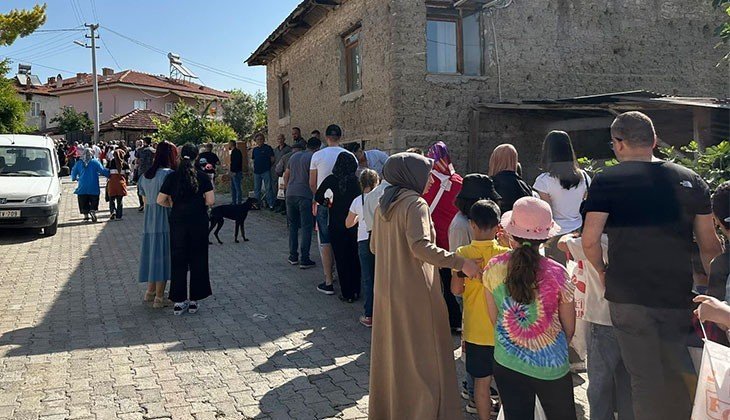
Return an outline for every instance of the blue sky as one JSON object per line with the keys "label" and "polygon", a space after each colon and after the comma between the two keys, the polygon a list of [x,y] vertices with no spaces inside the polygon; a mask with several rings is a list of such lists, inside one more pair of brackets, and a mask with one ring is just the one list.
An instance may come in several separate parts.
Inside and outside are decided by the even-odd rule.
{"label": "blue sky", "polygon": [[[127,37],[164,52],[174,52],[193,61],[235,76],[229,77],[187,63],[188,67],[200,78],[199,82],[211,87],[223,90],[238,88],[251,92],[259,90],[265,91],[265,67],[247,67],[244,61],[296,6],[300,0],[79,0],[47,0],[47,22],[41,29],[46,30],[78,27],[82,22],[97,22],[101,24],[100,34],[109,50],[100,41],[97,53],[97,68],[110,67],[116,70],[131,69],[154,74],[169,74],[169,64],[165,54],[153,51],[104,29],[105,26]],[[61,72],[65,78],[79,72],[91,72],[90,50],[74,45],[73,40],[84,40],[84,32],[37,33],[18,40],[9,47],[0,47],[0,58],[12,57],[12,75],[17,68],[18,62],[33,62],[32,72],[39,75],[42,81]],[[1,0],[0,13],[16,8],[28,8],[41,1],[25,0]]]}

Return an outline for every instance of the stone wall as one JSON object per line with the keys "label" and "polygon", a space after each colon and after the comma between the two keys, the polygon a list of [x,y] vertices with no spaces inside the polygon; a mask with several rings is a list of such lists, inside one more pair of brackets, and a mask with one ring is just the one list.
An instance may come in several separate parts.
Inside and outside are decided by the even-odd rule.
{"label": "stone wall", "polygon": [[[299,126],[305,139],[313,129],[317,129],[323,133],[329,124],[336,123],[344,129],[344,141],[366,141],[373,147],[381,147],[387,143],[391,135],[393,108],[390,98],[392,83],[392,68],[390,54],[392,18],[389,4],[391,0],[349,0],[329,13],[326,18],[316,25],[267,66],[267,74],[269,143],[273,144],[277,135],[283,133],[290,140],[292,127]],[[362,88],[360,92],[345,94],[345,82],[342,35],[354,28],[361,24]],[[291,113],[290,118],[279,118],[280,76],[288,74],[290,83]]]}
{"label": "stone wall", "polygon": [[[394,145],[398,148],[413,144],[428,144],[442,139],[451,147],[458,168],[465,170],[469,127],[469,110],[474,102],[499,102],[495,44],[499,57],[503,101],[527,99],[559,98],[640,89],[675,95],[724,97],[728,95],[727,68],[716,68],[723,51],[713,48],[718,39],[712,36],[719,16],[708,3],[678,0],[568,0],[517,1],[493,17],[497,37],[487,36],[487,48],[490,52],[490,64],[484,77],[473,77],[427,74],[425,48],[426,0],[395,2],[394,67],[396,81]],[[536,124],[511,124],[515,127],[525,127],[527,132],[504,133],[496,128],[505,114],[494,113],[495,125],[483,120],[481,139],[489,146],[499,144],[500,137],[531,138],[522,151],[525,155],[538,147],[545,133],[533,133]]]}
{"label": "stone wall", "polygon": [[[471,107],[474,103],[569,97],[641,89],[672,95],[728,97],[727,65],[716,67],[722,56],[712,32],[721,17],[707,1],[661,0],[570,0],[516,1],[510,6],[485,19],[485,48],[488,52],[486,74],[478,77],[426,74],[426,0],[348,0],[329,14],[268,65],[269,142],[282,132],[289,137],[291,126],[301,126],[306,137],[313,128],[323,131],[329,123],[339,123],[345,131],[345,141],[368,141],[368,146],[393,152],[416,146],[424,148],[441,139],[450,146],[457,169],[466,170]],[[486,161],[494,146],[505,141],[514,142],[520,150],[527,175],[535,171],[536,155],[549,122],[533,116],[494,111],[482,116],[479,144],[479,168],[486,170]],[[362,56],[363,88],[361,93],[343,96],[344,72],[341,36],[358,23],[362,25]],[[291,89],[291,118],[279,119],[279,76],[288,73]]]}

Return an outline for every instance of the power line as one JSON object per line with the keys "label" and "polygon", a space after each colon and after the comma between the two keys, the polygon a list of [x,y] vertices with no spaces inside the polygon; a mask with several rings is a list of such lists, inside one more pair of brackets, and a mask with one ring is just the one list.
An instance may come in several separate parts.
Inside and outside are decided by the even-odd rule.
{"label": "power line", "polygon": [[72,74],[76,74],[76,72],[70,70],[53,67],[40,64],[36,62],[32,62],[28,61],[15,57],[6,57],[6,58],[19,62],[25,62],[33,65],[34,66],[42,67],[45,68],[58,71],[65,73]]}
{"label": "power line", "polygon": [[74,0],[69,0],[72,10],[77,21],[80,25],[83,24],[83,21],[80,16],[76,8],[76,4],[75,4]]}
{"label": "power line", "polygon": [[77,36],[75,33],[62,33],[52,38],[45,41],[36,43],[7,52],[7,54],[18,55],[32,53],[34,54],[43,51],[48,51],[56,49]]}
{"label": "power line", "polygon": [[[186,58],[184,58],[186,64],[203,69],[203,70],[239,81],[256,85],[260,87],[266,87],[265,83],[248,77],[237,75],[233,73],[215,68]],[[167,52],[161,49],[137,40],[113,30],[105,26],[103,28],[118,36],[154,52],[167,56]]]}
{"label": "power line", "polygon": [[84,29],[74,28],[63,28],[61,29],[52,29],[38,30],[34,31],[31,35],[35,34],[39,34],[57,32],[63,32],[80,31],[84,31]]}
{"label": "power line", "polygon": [[97,11],[96,7],[95,0],[88,0],[90,1],[92,13],[97,23],[99,22],[99,17],[98,19]]}
{"label": "power line", "polygon": [[52,50],[41,53],[32,54],[28,56],[26,56],[28,60],[34,60],[45,59],[65,53],[77,47],[73,44],[67,46]]}
{"label": "power line", "polygon": [[82,19],[82,22],[86,22],[86,19],[81,6],[79,2],[79,0],[72,0],[76,5],[79,11],[79,13]]}
{"label": "power line", "polygon": [[[131,81],[124,81],[124,83],[130,83],[138,90],[142,93],[155,99],[160,99],[170,95],[170,93],[160,96],[150,94]],[[123,68],[111,52],[104,40],[104,38],[100,36],[99,38],[101,41],[104,48],[117,66],[120,70]]]}

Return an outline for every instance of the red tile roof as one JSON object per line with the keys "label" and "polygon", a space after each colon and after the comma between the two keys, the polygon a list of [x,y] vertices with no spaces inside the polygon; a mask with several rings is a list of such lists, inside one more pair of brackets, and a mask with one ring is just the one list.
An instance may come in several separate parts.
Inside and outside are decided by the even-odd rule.
{"label": "red tile roof", "polygon": [[[126,70],[106,76],[97,75],[98,83],[100,87],[109,86],[116,84],[132,84],[141,88],[148,87],[160,89],[165,89],[175,92],[185,92],[212,96],[220,98],[229,98],[228,93],[190,82],[176,79],[172,79],[166,76],[157,76],[131,70]],[[52,93],[61,95],[67,91],[82,88],[89,88],[92,84],[92,75],[85,73],[81,75],[79,82],[78,77],[74,77],[63,79],[61,88],[56,85],[47,85]]]}
{"label": "red tile roof", "polygon": [[124,130],[133,130],[156,131],[158,127],[152,118],[165,122],[169,121],[169,117],[151,110],[146,110],[136,109],[124,115],[116,117],[104,122],[100,125],[100,131],[109,131],[117,129]]}
{"label": "red tile roof", "polygon": [[14,80],[14,87],[16,91],[20,94],[34,94],[50,96],[55,96],[55,94],[50,91],[51,89],[50,87],[45,85],[35,86],[28,86],[19,84],[16,79],[12,79]]}

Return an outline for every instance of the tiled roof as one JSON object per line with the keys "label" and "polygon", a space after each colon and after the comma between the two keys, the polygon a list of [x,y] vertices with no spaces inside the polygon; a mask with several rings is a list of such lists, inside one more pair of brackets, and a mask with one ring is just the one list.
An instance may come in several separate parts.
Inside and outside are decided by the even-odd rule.
{"label": "tiled roof", "polygon": [[[212,96],[220,98],[229,98],[228,93],[190,82],[176,79],[172,79],[166,76],[157,76],[131,70],[126,70],[106,76],[97,75],[99,87],[108,86],[119,83],[133,84],[141,88],[148,87],[169,90],[173,92],[184,92]],[[87,88],[92,86],[92,75],[88,74],[82,74],[79,82],[78,77],[74,77],[63,79],[61,87],[47,85],[52,93],[63,95],[64,92],[80,88]]]}
{"label": "tiled roof", "polygon": [[36,94],[50,96],[56,96],[51,91],[50,87],[45,85],[37,86],[28,86],[19,84],[16,79],[12,79],[14,80],[14,87],[16,91],[20,94]]}
{"label": "tiled roof", "polygon": [[157,126],[153,120],[154,117],[162,122],[167,122],[169,117],[151,110],[146,110],[136,109],[124,115],[113,118],[105,122],[100,125],[100,131],[109,131],[118,129],[122,130],[136,130],[153,131],[157,130]]}

